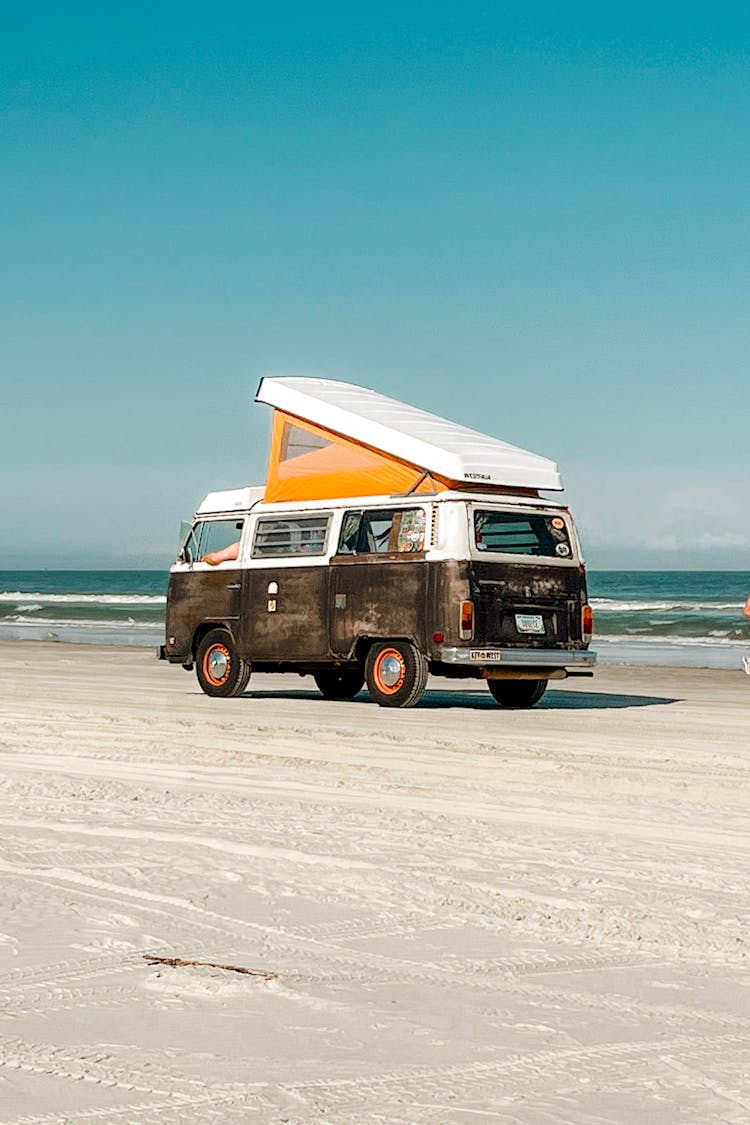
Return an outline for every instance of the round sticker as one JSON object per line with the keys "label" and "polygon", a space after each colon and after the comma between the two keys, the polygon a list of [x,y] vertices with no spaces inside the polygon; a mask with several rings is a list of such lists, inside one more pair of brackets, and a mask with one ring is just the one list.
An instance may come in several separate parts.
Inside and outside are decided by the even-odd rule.
{"label": "round sticker", "polygon": [[556,546],[556,553],[560,556],[564,557],[570,555],[570,550],[569,546],[565,543],[558,543]]}
{"label": "round sticker", "polygon": [[554,517],[551,521],[552,527],[558,530],[564,529],[565,525],[563,519],[559,517]]}

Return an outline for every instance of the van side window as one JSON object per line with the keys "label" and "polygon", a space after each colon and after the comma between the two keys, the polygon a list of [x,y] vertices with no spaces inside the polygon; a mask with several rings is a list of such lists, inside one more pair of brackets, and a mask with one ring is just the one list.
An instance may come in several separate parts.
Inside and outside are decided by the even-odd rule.
{"label": "van side window", "polygon": [[264,517],[259,519],[256,526],[252,550],[252,558],[286,557],[300,554],[307,555],[325,555],[330,515],[298,516],[286,514],[282,516]]}
{"label": "van side window", "polygon": [[424,550],[426,514],[423,508],[407,509],[385,509],[347,512],[344,516],[338,550],[338,554],[383,554],[420,552]]}
{"label": "van side window", "polygon": [[193,527],[186,544],[190,549],[193,559],[197,560],[210,553],[221,551],[240,540],[244,522],[235,518],[228,519],[202,519],[197,521]]}

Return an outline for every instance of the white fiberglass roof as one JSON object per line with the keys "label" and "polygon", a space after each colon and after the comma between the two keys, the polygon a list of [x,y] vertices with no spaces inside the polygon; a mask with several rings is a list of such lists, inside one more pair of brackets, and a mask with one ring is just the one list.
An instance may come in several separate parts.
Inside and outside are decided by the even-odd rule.
{"label": "white fiberglass roof", "polygon": [[223,513],[246,510],[263,499],[264,487],[244,487],[209,493],[201,503],[198,509],[198,514],[215,513]]}
{"label": "white fiberglass roof", "polygon": [[296,377],[262,378],[256,396],[256,400],[415,465],[449,480],[558,491],[563,487],[557,465],[551,460],[359,386],[332,380]]}

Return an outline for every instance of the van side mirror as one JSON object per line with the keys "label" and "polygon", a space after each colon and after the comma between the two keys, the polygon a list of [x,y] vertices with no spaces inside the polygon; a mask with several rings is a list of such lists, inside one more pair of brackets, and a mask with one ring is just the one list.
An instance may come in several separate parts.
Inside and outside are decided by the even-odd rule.
{"label": "van side mirror", "polygon": [[180,549],[177,558],[177,562],[190,564],[193,562],[193,558],[191,549],[187,544]]}

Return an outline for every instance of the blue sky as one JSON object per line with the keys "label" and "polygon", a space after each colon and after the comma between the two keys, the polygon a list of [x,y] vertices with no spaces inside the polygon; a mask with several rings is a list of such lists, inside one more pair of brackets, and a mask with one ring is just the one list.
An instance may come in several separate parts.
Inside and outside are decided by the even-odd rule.
{"label": "blue sky", "polygon": [[178,527],[207,490],[263,480],[271,412],[251,402],[262,374],[319,375],[363,384],[557,459],[593,567],[748,568],[750,541],[747,513],[750,322],[750,14],[738,6],[440,5],[157,6],[136,5],[41,5],[5,17],[0,43],[0,468],[5,566],[166,566],[174,551]]}

